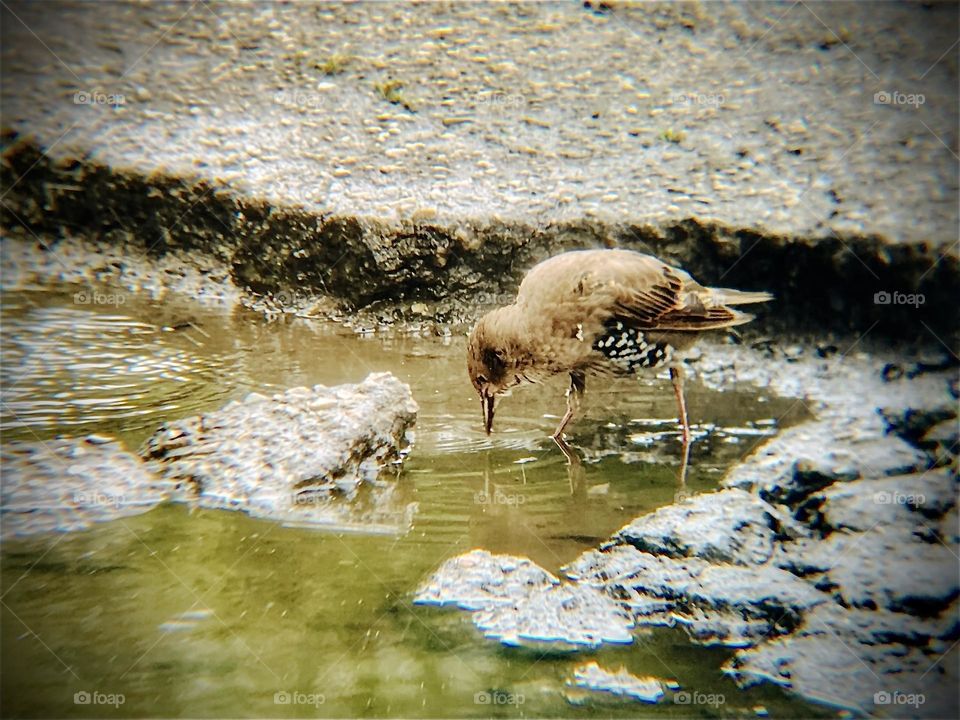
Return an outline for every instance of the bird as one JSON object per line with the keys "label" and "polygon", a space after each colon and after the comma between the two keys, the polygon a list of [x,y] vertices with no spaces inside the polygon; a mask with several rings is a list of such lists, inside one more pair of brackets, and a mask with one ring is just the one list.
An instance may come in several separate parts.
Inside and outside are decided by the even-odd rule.
{"label": "bird", "polygon": [[683,387],[682,354],[691,348],[704,331],[734,327],[755,318],[731,306],[772,301],[772,293],[707,287],[697,282],[688,273],[649,254],[617,248],[566,251],[536,264],[522,280],[514,303],[485,313],[470,332],[467,345],[467,368],[470,381],[480,397],[485,431],[491,434],[498,399],[520,386],[539,383],[555,375],[570,374],[566,411],[552,437],[564,450],[563,431],[580,410],[587,374],[611,377],[635,375],[646,370],[668,367],[675,392],[683,447],[689,446],[690,433]]}

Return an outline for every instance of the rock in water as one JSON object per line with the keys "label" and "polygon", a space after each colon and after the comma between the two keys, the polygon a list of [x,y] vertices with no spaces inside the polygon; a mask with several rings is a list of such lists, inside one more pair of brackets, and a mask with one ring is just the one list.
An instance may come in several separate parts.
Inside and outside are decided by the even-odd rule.
{"label": "rock in water", "polygon": [[558,649],[575,649],[579,647],[596,647],[604,643],[631,643],[633,622],[619,604],[603,593],[591,587],[564,583],[526,558],[492,554],[484,550],[474,550],[463,555],[449,559],[418,590],[414,602],[420,604],[455,605],[473,612],[472,619],[485,636],[507,645],[551,645]]}
{"label": "rock in water", "polygon": [[[404,501],[402,487],[383,478],[383,467],[400,464],[410,448],[417,409],[408,386],[389,373],[376,373],[357,384],[332,387],[294,388],[268,398],[256,393],[213,412],[165,424],[142,446],[140,454],[158,474],[175,485],[177,496],[209,508],[240,509],[252,515],[295,524],[318,525],[347,530],[394,532],[410,523],[416,506]],[[339,497],[352,502],[336,502]]]}
{"label": "rock in water", "polygon": [[755,496],[740,489],[732,488],[718,493],[704,494],[674,505],[666,506],[650,514],[637,518],[618,532],[612,540],[616,543],[626,543],[642,551],[673,558],[698,557],[711,562],[750,565],[766,562],[773,554],[778,538],[797,533],[793,520],[786,514]]}
{"label": "rock in water", "polygon": [[88,529],[94,523],[145,512],[169,497],[172,487],[149,472],[137,457],[127,451],[117,442],[105,436],[91,435],[84,438],[57,439],[34,443],[16,442],[6,444],[2,450],[2,533],[4,538],[56,531],[64,532]]}
{"label": "rock in water", "polygon": [[638,677],[631,674],[622,665],[617,673],[603,668],[595,661],[578,666],[574,670],[572,679],[567,684],[591,690],[610,693],[616,696],[628,698],[650,703],[657,703],[664,695],[661,683],[656,677]]}

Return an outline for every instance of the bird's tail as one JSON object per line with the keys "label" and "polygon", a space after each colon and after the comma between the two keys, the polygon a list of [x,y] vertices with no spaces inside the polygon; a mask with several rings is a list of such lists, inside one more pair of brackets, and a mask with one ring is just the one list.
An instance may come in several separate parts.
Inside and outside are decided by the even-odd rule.
{"label": "bird's tail", "polygon": [[772,301],[774,297],[770,292],[756,291],[741,291],[733,289],[721,288],[708,288],[710,294],[710,298],[714,306],[723,306],[740,305]]}

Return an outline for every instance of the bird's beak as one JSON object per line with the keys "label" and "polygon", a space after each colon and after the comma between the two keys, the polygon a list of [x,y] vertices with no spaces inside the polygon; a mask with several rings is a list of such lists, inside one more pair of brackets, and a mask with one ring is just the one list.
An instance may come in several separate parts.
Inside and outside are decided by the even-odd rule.
{"label": "bird's beak", "polygon": [[485,394],[481,394],[481,403],[485,429],[487,435],[491,435],[494,415],[494,401],[495,399],[493,395],[489,395]]}

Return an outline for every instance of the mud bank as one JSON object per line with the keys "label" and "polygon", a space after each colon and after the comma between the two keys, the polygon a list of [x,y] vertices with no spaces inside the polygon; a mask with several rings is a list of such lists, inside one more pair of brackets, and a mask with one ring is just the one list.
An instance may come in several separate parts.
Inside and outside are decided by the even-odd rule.
{"label": "mud bank", "polygon": [[[366,311],[395,321],[413,304],[428,303],[429,313],[444,322],[470,316],[470,308],[508,303],[527,268],[556,252],[587,247],[623,247],[653,254],[682,267],[705,283],[774,291],[777,298],[775,309],[765,312],[764,322],[772,329],[853,330],[875,325],[877,334],[931,343],[921,321],[943,337],[953,337],[960,326],[958,314],[948,311],[960,279],[960,255],[936,241],[900,244],[878,235],[847,233],[823,237],[774,234],[751,227],[722,225],[696,216],[644,225],[586,217],[544,224],[479,217],[441,225],[412,219],[397,223],[349,215],[333,217],[303,208],[272,204],[203,182],[193,182],[181,177],[134,174],[73,159],[52,162],[31,142],[8,139],[2,182],[9,190],[2,209],[5,225],[57,252],[59,238],[80,232],[88,240],[158,259],[169,254],[189,258],[192,265],[209,266],[252,295],[271,295],[280,309],[305,310],[317,304],[347,312]],[[900,302],[907,296],[923,298],[917,302]]]}

